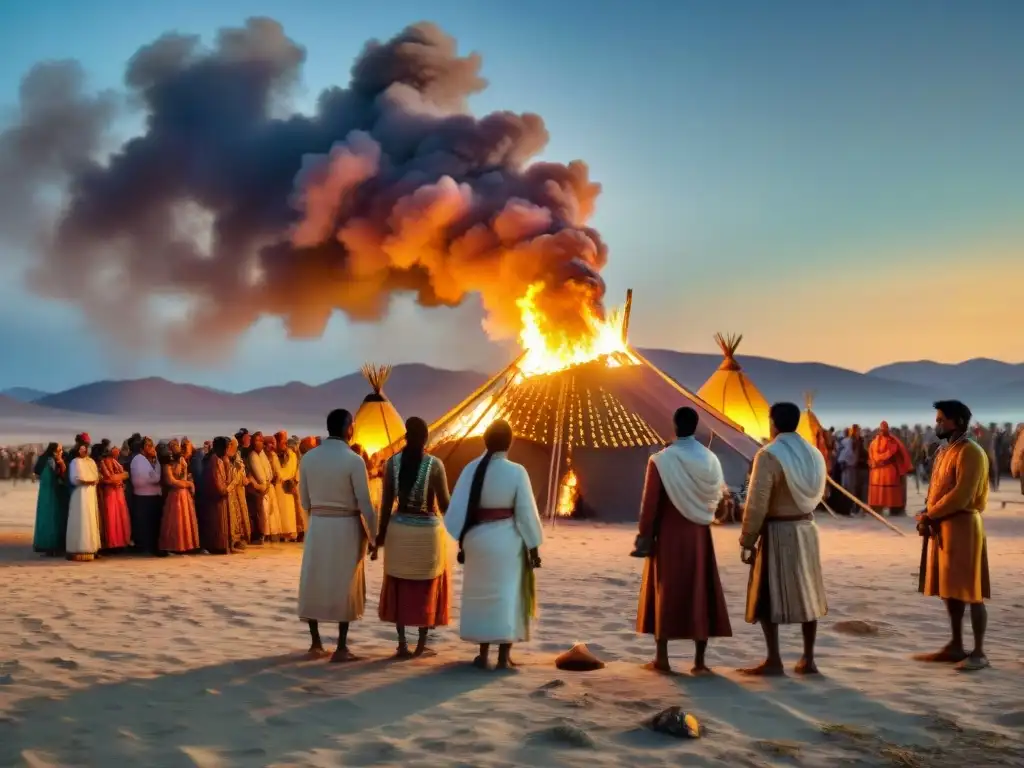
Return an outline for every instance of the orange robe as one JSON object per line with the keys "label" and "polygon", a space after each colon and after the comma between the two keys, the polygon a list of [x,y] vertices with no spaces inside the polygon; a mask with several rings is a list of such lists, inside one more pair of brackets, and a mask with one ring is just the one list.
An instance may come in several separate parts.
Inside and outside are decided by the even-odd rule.
{"label": "orange robe", "polygon": [[879,434],[872,441],[868,449],[869,477],[869,485],[868,504],[873,508],[904,509],[906,505],[906,491],[901,478],[907,473],[903,470],[907,462],[904,458],[906,450],[896,436]]}

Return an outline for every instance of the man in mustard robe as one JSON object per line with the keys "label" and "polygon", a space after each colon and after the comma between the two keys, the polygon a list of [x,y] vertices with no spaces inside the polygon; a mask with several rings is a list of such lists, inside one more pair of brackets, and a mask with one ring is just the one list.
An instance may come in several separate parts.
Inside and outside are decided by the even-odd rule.
{"label": "man in mustard robe", "polygon": [[[939,651],[914,657],[920,661],[956,664],[958,669],[968,671],[983,669],[989,664],[984,652],[983,644],[987,623],[987,612],[984,601],[991,597],[985,532],[982,518],[989,491],[989,461],[984,449],[969,436],[971,410],[958,400],[936,401],[936,435],[948,443],[937,452],[934,461],[926,508],[918,517],[918,531],[925,537],[920,590],[925,596],[937,596],[945,601],[951,626],[952,640]],[[963,643],[962,625],[967,604],[970,608],[974,647],[968,654]]]}

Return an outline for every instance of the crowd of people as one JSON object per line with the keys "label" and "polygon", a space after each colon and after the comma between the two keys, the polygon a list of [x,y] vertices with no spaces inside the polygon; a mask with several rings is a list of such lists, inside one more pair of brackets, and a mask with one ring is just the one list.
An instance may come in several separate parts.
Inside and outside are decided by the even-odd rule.
{"label": "crowd of people", "polygon": [[[405,448],[378,467],[353,442],[352,413],[340,409],[327,416],[327,440],[241,430],[232,438],[220,436],[197,449],[188,438],[160,443],[136,433],[120,446],[79,434],[69,449],[50,443],[34,463],[39,489],[34,545],[37,551],[82,560],[131,548],[150,554],[234,552],[265,541],[304,542],[297,614],[309,625],[312,656],[326,655],[319,631],[321,621],[339,625],[339,640],[332,662],[355,660],[347,642],[350,623],[363,619],[366,595],[365,562],[384,551],[384,575],[378,609],[379,619],[396,626],[399,657],[425,656],[430,629],[449,623],[451,598],[449,538],[457,543],[457,562],[464,567],[460,636],[480,647],[473,664],[488,669],[491,645],[498,645],[497,667],[511,668],[513,644],[528,640],[537,600],[534,572],[541,564],[542,527],[528,471],[507,457],[514,435],[508,422],[494,421],[484,433],[485,454],[466,465],[450,493],[443,462],[427,453],[428,426],[421,418],[407,420]],[[789,402],[771,408],[771,437],[754,458],[742,505],[741,556],[751,567],[744,617],[763,628],[768,657],[744,674],[782,674],[778,625],[801,623],[804,649],[797,673],[817,673],[814,651],[817,620],[828,611],[814,513],[825,502],[830,473],[851,498],[896,515],[905,512],[907,476],[929,477],[927,507],[918,517],[918,530],[925,539],[919,591],[945,600],[952,634],[950,644],[921,661],[959,663],[965,671],[987,667],[983,644],[990,590],[982,514],[1003,462],[1019,477],[1024,459],[1022,430],[970,428],[970,410],[958,401],[942,401],[934,429],[892,430],[884,421],[873,435],[852,426],[840,440],[832,430],[819,432],[814,446],[797,433],[801,410]],[[667,642],[682,639],[695,641],[694,673],[708,672],[705,655],[710,638],[732,636],[710,530],[727,492],[719,459],[695,439],[699,415],[689,407],[674,414],[676,440],[649,460],[634,555],[647,559],[639,600],[637,631],[654,637],[657,651],[650,669],[669,672]],[[975,648],[965,650],[961,624],[970,606]],[[379,497],[370,493],[371,471],[382,481]],[[415,650],[409,648],[406,627],[419,629]]]}
{"label": "crowd of people", "polygon": [[187,437],[159,442],[136,433],[119,445],[107,439],[94,443],[87,433],[78,434],[70,447],[51,442],[33,461],[32,474],[39,484],[33,545],[35,551],[51,556],[64,555],[71,560],[91,560],[100,555],[133,551],[153,555],[204,553],[227,554],[269,541],[302,542],[307,521],[299,500],[299,459],[321,441],[316,437],[295,438],[282,431],[272,435],[241,429],[234,437],[220,436],[197,447]]}

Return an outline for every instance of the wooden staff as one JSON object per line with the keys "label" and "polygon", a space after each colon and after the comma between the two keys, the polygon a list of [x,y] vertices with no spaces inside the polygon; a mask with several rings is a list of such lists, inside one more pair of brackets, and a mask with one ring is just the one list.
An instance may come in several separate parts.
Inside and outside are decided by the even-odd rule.
{"label": "wooden staff", "polygon": [[834,481],[831,477],[827,477],[827,482],[856,504],[856,505],[876,519],[888,528],[901,536],[905,536],[906,534],[857,498],[840,485]]}

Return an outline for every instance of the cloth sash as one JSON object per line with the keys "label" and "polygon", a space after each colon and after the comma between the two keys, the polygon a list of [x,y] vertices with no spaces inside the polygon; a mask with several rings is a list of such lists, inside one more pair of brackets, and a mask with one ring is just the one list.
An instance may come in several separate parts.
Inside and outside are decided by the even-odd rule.
{"label": "cloth sash", "polygon": [[527,635],[526,639],[529,640],[529,630],[531,621],[538,616],[537,601],[536,578],[534,570],[531,565],[528,551],[524,548],[522,552],[523,563],[522,568],[522,588],[521,588],[523,617]]}
{"label": "cloth sash", "polygon": [[720,462],[715,454],[693,438],[682,438],[653,456],[653,460],[668,498],[684,518],[697,525],[710,525],[724,492],[724,477]]}
{"label": "cloth sash", "polygon": [[392,518],[388,527],[384,552],[384,573],[390,577],[418,581],[430,581],[442,575],[448,565],[447,544],[447,535],[439,517],[433,516],[407,516],[397,515]]}
{"label": "cloth sash", "polygon": [[797,433],[781,433],[763,449],[777,459],[782,467],[788,488],[798,509],[805,514],[812,514],[824,496],[827,474],[824,458],[820,452]]}

